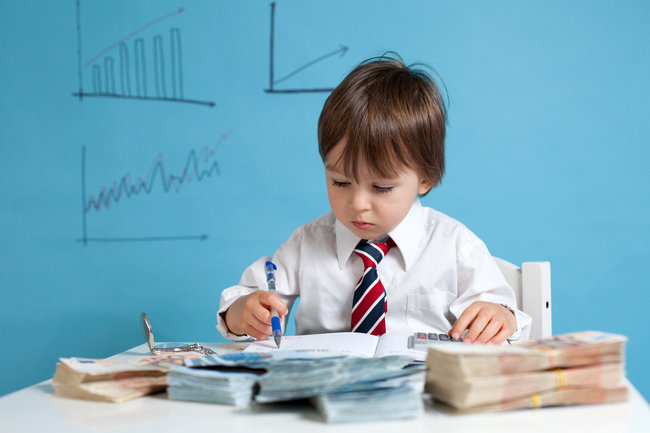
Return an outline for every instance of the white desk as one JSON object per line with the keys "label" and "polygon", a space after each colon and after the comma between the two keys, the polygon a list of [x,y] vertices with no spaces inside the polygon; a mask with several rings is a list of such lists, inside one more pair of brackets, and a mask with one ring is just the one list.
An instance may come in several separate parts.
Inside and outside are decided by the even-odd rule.
{"label": "white desk", "polygon": [[[434,405],[427,401],[425,414],[415,419],[372,423],[330,424],[323,422],[314,409],[305,404],[254,405],[249,408],[237,408],[221,405],[167,400],[165,393],[146,397],[119,404],[86,401],[55,397],[49,380],[0,398],[0,433],[39,432],[154,432],[223,433],[240,432],[263,433],[332,432],[371,433],[392,432],[410,433],[497,432],[591,432],[650,432],[650,410],[646,401],[634,387],[630,384],[630,400],[622,403],[540,409],[491,414],[463,415],[450,415],[436,410]],[[116,356],[124,359],[148,355],[147,349],[142,345]],[[228,345],[205,345],[221,352],[228,350]]]}

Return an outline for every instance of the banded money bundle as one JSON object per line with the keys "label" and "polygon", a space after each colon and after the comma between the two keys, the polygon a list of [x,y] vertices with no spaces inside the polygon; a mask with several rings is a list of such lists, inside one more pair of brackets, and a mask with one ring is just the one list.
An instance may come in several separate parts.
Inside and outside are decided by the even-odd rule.
{"label": "banded money bundle", "polygon": [[170,369],[168,376],[168,397],[173,400],[185,400],[232,405],[241,407],[249,405],[253,398],[254,392],[259,375],[253,372],[239,371],[223,371],[207,369],[201,369],[175,366]]}
{"label": "banded money bundle", "polygon": [[121,402],[152,393],[164,391],[166,387],[165,369],[158,366],[139,366],[122,361],[107,359],[61,358],[53,378],[53,384],[56,395],[67,397],[98,401]]}
{"label": "banded money bundle", "polygon": [[60,358],[52,381],[56,396],[118,403],[146,395],[165,391],[167,384],[166,377],[167,371],[171,365],[178,364],[182,365],[184,359],[201,356],[192,352],[178,354],[166,354],[153,356],[130,361],[115,359],[93,359],[73,357],[69,358]]}
{"label": "banded money bundle", "polygon": [[621,383],[624,376],[624,336],[594,331],[583,331],[537,340],[526,341],[508,346],[495,346],[462,344],[446,345],[432,345],[428,348],[426,390],[434,399],[447,405],[457,412],[482,412],[564,405],[600,403],[620,401],[627,399],[627,388]]}
{"label": "banded money bundle", "polygon": [[270,353],[234,353],[222,355],[211,355],[187,361],[185,367],[173,367],[168,375],[169,384],[168,393],[170,398],[244,406],[253,403],[260,404],[294,400],[309,399],[327,422],[355,422],[413,418],[423,413],[422,392],[424,381],[424,365],[411,365],[412,358],[393,356],[377,358],[363,358],[317,352],[274,351]]}
{"label": "banded money bundle", "polygon": [[326,421],[332,423],[361,422],[413,418],[423,413],[422,391],[424,380],[424,365],[412,365],[399,371],[388,371],[383,374],[371,375],[362,380],[348,384],[326,393],[320,394],[311,399],[316,408]]}

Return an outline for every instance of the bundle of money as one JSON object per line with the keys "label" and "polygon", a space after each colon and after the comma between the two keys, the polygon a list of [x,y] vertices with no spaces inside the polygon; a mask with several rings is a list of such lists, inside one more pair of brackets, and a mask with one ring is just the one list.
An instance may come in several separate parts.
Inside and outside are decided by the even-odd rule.
{"label": "bundle of money", "polygon": [[243,371],[223,371],[200,368],[192,368],[175,366],[170,369],[167,379],[168,385],[167,391],[169,398],[175,400],[186,400],[233,405],[241,407],[249,405],[252,400],[256,382],[259,377],[259,373]]}
{"label": "bundle of money", "polygon": [[167,387],[166,376],[168,368],[174,364],[182,364],[184,358],[200,356],[189,352],[185,354],[168,354],[153,356],[132,361],[127,361],[114,359],[60,358],[53,379],[53,385],[56,395],[65,397],[108,402],[122,402],[145,395],[164,391]]}
{"label": "bundle of money", "polygon": [[373,389],[373,385],[392,379],[404,376],[406,371],[404,367],[410,363],[410,359],[402,357],[369,358],[349,357],[306,360],[287,360],[283,362],[269,365],[267,372],[259,378],[260,392],[254,397],[257,402],[263,403],[301,399],[310,397],[345,388],[346,386],[355,385],[366,390]]}
{"label": "bundle of money", "polygon": [[[186,368],[174,368],[169,372],[169,398],[186,398],[201,401],[245,405],[252,392],[253,401],[257,403],[267,403],[303,399],[309,399],[328,422],[347,422],[414,417],[423,412],[422,395],[425,367],[421,365],[412,365],[412,358],[393,356],[378,358],[365,358],[345,356],[323,352],[276,351],[268,353],[237,353],[221,355],[212,355],[186,361]],[[255,370],[257,374],[243,373],[235,369]],[[238,388],[237,379],[251,380]],[[251,375],[238,378],[238,375]],[[239,391],[240,401],[236,395]]]}
{"label": "bundle of money", "polygon": [[494,411],[546,406],[619,401],[627,399],[627,389],[620,384],[624,376],[624,336],[594,331],[582,331],[544,339],[527,341],[506,346],[470,345],[463,344],[445,345],[430,345],[427,357],[427,368],[426,391],[435,399],[461,412]]}
{"label": "bundle of money", "polygon": [[588,388],[580,387],[556,389],[533,394],[526,396],[494,403],[460,409],[456,408],[452,410],[457,413],[469,413],[506,411],[520,409],[537,409],[543,407],[575,405],[606,403],[613,403],[627,400],[628,391],[626,386],[618,386],[610,388]]}
{"label": "bundle of money", "polygon": [[56,395],[67,397],[99,401],[120,402],[157,392],[164,391],[166,384],[165,376],[166,372],[163,367],[155,365],[136,365],[123,361],[107,359],[61,358],[53,378],[53,384]]}
{"label": "bundle of money", "polygon": [[413,418],[423,413],[424,408],[422,398],[422,393],[424,381],[424,365],[412,365],[402,369],[402,370],[375,376],[362,381],[345,385],[334,390],[318,395],[311,400],[327,422],[335,423],[372,421]]}

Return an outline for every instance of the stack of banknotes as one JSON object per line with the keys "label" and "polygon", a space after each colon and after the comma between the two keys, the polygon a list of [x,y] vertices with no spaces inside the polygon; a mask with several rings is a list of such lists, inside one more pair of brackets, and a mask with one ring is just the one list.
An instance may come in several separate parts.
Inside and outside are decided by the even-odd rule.
{"label": "stack of banknotes", "polygon": [[200,354],[188,353],[186,354],[162,355],[153,356],[132,361],[113,359],[61,358],[58,363],[53,378],[53,385],[56,395],[66,397],[109,402],[122,402],[146,395],[164,391],[167,385],[166,380],[167,371],[173,364],[182,364],[185,357],[196,357]]}
{"label": "stack of banknotes", "polygon": [[375,421],[394,419],[414,418],[423,413],[423,407],[422,394],[424,382],[424,365],[411,365],[399,371],[395,370],[386,373],[383,377],[379,375],[357,382],[352,383],[318,395],[311,400],[327,422],[352,422]]}
{"label": "stack of banknotes", "polygon": [[627,338],[621,335],[592,331],[583,331],[537,340],[524,341],[508,346],[471,345],[467,344],[441,344],[428,346],[426,390],[434,399],[447,405],[455,412],[486,412],[551,406],[598,403],[622,401],[627,399],[627,388],[622,383],[624,376],[624,346]]}
{"label": "stack of banknotes", "polygon": [[247,406],[252,400],[257,379],[259,378],[259,374],[254,372],[238,371],[224,371],[173,366],[170,370],[167,378],[168,386],[167,391],[170,399],[179,400],[186,400],[242,406]]}
{"label": "stack of banknotes", "polygon": [[425,367],[421,365],[412,365],[410,358],[395,356],[379,358],[364,358],[309,352],[278,351],[271,353],[234,353],[222,355],[210,355],[186,361],[186,367],[175,367],[169,372],[169,398],[240,405],[250,402],[267,403],[303,399],[309,399],[328,422],[348,422],[415,417],[423,412],[422,395]]}

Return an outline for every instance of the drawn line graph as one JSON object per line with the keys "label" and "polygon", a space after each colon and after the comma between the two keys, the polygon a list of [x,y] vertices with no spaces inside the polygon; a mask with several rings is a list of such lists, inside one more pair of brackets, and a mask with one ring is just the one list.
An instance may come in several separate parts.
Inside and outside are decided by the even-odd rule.
{"label": "drawn line graph", "polygon": [[349,47],[339,44],[339,48],[333,51],[323,55],[297,68],[291,72],[278,79],[275,78],[275,16],[276,3],[272,1],[271,6],[270,41],[269,88],[264,91],[268,93],[306,93],[331,92],[334,88],[296,88],[278,89],[273,86],[287,80],[308,68],[317,64],[331,57],[338,55],[341,57],[347,53]]}
{"label": "drawn line graph", "polygon": [[186,183],[194,180],[199,182],[216,175],[220,174],[218,163],[215,159],[215,155],[222,142],[227,139],[232,131],[228,131],[220,137],[216,145],[211,148],[206,146],[199,151],[192,149],[188,154],[180,174],[175,174],[166,168],[163,154],[159,154],[155,157],[146,175],[134,178],[128,172],[109,186],[103,186],[96,195],[87,195],[86,170],[86,146],[82,146],[81,159],[82,226],[82,237],[76,241],[86,245],[90,242],[128,242],[151,241],[189,240],[204,240],[208,238],[207,234],[174,236],[134,237],[88,237],[87,217],[92,212],[107,211],[123,199],[127,199],[142,194],[150,194],[156,184],[160,184],[161,189],[167,194],[171,191],[180,192],[182,186]]}
{"label": "drawn line graph", "polygon": [[[151,55],[147,54],[145,39],[139,35],[154,26],[184,13],[184,8],[180,8],[157,18],[118,39],[92,56],[84,63],[82,59],[82,42],[81,9],[80,0],[76,0],[77,55],[78,59],[78,91],[71,93],[81,101],[86,97],[118,98],[136,100],[186,103],[213,107],[215,102],[187,98],[184,96],[181,30],[175,26],[169,29],[169,41],[168,45],[169,63],[167,65],[165,42],[162,34],[156,34],[152,37],[153,49]],[[84,91],[84,71],[90,67],[92,91]],[[119,77],[116,78],[115,55],[118,59]],[[154,80],[153,90],[148,82],[152,71]],[[167,79],[168,69],[171,76]],[[130,72],[133,64],[134,73]],[[133,40],[131,45],[126,43]]]}

